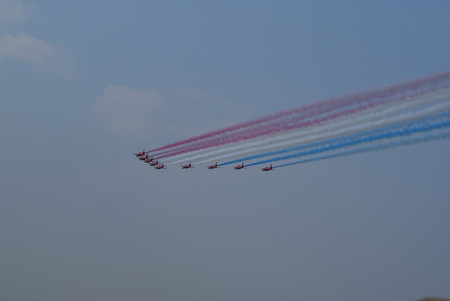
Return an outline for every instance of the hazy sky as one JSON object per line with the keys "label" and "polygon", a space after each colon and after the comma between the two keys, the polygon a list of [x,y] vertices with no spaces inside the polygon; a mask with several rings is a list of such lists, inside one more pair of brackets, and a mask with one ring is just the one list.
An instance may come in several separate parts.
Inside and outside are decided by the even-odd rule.
{"label": "hazy sky", "polygon": [[174,167],[158,172],[136,160],[132,154],[144,148],[151,149],[231,124],[324,99],[377,88],[445,71],[450,68],[450,1],[414,1],[230,1],[112,1],[0,0],[0,299],[5,301],[102,300],[196,300],[310,300],[390,300],[411,301],[430,295],[450,298],[450,185],[450,140],[444,140],[288,167],[264,174],[257,167],[235,172],[231,166],[211,171],[200,165],[190,171]]}

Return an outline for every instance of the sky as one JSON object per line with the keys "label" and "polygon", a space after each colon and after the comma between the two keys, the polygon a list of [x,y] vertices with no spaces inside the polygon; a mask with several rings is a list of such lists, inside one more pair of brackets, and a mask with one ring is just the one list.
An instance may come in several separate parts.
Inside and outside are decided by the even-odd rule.
{"label": "sky", "polygon": [[219,128],[318,101],[382,87],[449,70],[450,39],[448,35],[450,2],[442,0],[422,1],[279,1],[180,1],[110,1],[0,0],[0,298],[7,301],[40,300],[260,300],[417,300],[428,295],[450,298],[449,184],[450,174],[449,139],[281,168],[264,174],[258,167],[236,171],[230,166],[212,171],[200,165],[186,171],[176,166],[158,172],[138,162],[132,153],[157,147]]}

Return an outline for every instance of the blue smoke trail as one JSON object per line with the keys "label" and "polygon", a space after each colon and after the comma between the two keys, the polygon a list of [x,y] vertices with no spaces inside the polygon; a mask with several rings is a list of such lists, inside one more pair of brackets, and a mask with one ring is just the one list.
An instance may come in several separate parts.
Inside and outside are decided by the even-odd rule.
{"label": "blue smoke trail", "polygon": [[415,144],[423,142],[426,142],[439,139],[450,138],[450,133],[443,133],[438,135],[432,135],[419,138],[405,140],[403,141],[395,142],[357,149],[324,156],[317,157],[288,163],[276,166],[273,166],[273,168],[279,168],[287,166],[305,163],[334,158],[362,153],[375,151],[389,149],[394,148],[399,146],[403,146]]}
{"label": "blue smoke trail", "polygon": [[367,136],[367,137],[352,138],[342,142],[334,143],[324,146],[319,147],[305,151],[299,152],[285,156],[281,156],[262,161],[254,162],[256,163],[246,164],[249,166],[294,158],[297,158],[303,156],[311,155],[342,148],[371,142],[378,140],[397,137],[404,136],[425,132],[450,126],[450,119],[447,113],[444,117],[447,119],[443,121],[433,122],[426,121],[424,125],[419,125],[416,123],[407,127],[392,130],[391,129],[383,133],[379,133]]}
{"label": "blue smoke trail", "polygon": [[[285,148],[273,151],[248,156],[223,163],[218,165],[221,166],[226,165],[234,163],[247,161],[263,157],[272,156],[310,148],[317,148],[326,145],[343,143],[349,140],[353,140],[362,139],[363,137],[379,135],[383,134],[387,132],[415,126],[426,123],[426,124],[443,118],[450,118],[450,110],[444,112],[421,118],[416,120],[403,122],[393,125],[386,126],[381,128],[373,129],[358,133],[330,139],[326,140],[293,147]],[[247,166],[259,164],[260,163],[253,163]],[[262,163],[273,162],[271,161],[263,161]]]}

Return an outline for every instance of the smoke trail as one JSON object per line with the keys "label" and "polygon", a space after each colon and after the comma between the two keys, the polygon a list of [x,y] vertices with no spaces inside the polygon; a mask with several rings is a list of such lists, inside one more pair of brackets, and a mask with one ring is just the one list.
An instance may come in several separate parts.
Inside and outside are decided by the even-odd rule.
{"label": "smoke trail", "polygon": [[[302,113],[306,116],[300,117],[301,120],[309,116],[317,116],[317,110],[323,109],[323,113],[329,112],[333,112],[336,108],[357,106],[371,101],[376,102],[385,99],[394,98],[402,95],[408,95],[416,93],[424,93],[441,85],[446,85],[450,75],[449,71],[438,75],[393,86],[380,90],[367,93],[362,93],[346,97],[331,100],[278,113],[265,117],[212,132],[184,140],[149,151],[153,153],[157,151],[163,151],[157,155],[166,156],[172,156],[184,152],[200,149],[205,147],[214,146],[205,144],[199,145],[194,142],[211,139],[213,137],[220,139],[224,138],[223,133],[230,137],[238,137],[242,135],[241,129],[246,129],[251,131],[259,128],[260,130],[264,128],[265,124],[269,121],[280,120],[281,124],[284,118],[293,114]],[[175,147],[184,145],[188,148],[184,148],[172,149]],[[226,140],[220,143],[227,143],[231,142]],[[193,146],[188,146],[193,143]]]}
{"label": "smoke trail", "polygon": [[164,154],[160,154],[159,158],[168,157],[198,150],[226,144],[235,143],[242,141],[250,140],[260,136],[272,135],[296,129],[300,129],[314,126],[346,116],[355,114],[359,112],[364,111],[373,107],[378,106],[392,102],[402,100],[408,96],[398,96],[394,98],[387,97],[372,103],[362,101],[357,104],[353,104],[351,108],[334,107],[329,110],[312,111],[306,115],[298,117],[298,116],[288,120],[281,120],[275,124],[270,123],[262,125],[256,129],[250,129],[243,133],[232,133],[232,135],[220,136],[213,139],[209,139],[201,143],[176,149]]}
{"label": "smoke trail", "polygon": [[411,139],[401,140],[403,141],[394,142],[367,147],[342,152],[313,158],[292,162],[285,164],[274,166],[272,168],[279,168],[293,165],[306,163],[323,160],[345,156],[347,156],[361,153],[370,152],[389,149],[396,148],[396,147],[409,145],[441,139],[450,138],[450,133],[440,133],[442,134],[430,135],[423,137]]}
{"label": "smoke trail", "polygon": [[378,140],[410,135],[425,132],[450,126],[450,121],[449,117],[450,112],[446,112],[446,115],[439,117],[445,117],[445,121],[432,121],[428,120],[421,122],[425,124],[411,125],[407,127],[387,130],[386,132],[373,134],[365,137],[352,137],[346,140],[338,142],[332,142],[329,144],[308,150],[294,153],[289,155],[275,157],[270,159],[249,164],[246,165],[249,166],[267,163],[301,157],[303,156],[312,155],[342,148],[358,145],[365,143],[373,142]]}
{"label": "smoke trail", "polygon": [[[309,142],[312,140],[325,139],[353,132],[365,130],[371,127],[377,127],[392,123],[423,116],[437,112],[449,109],[449,103],[438,104],[433,107],[422,109],[420,107],[426,105],[430,106],[434,102],[450,97],[450,90],[441,90],[432,94],[414,98],[397,105],[386,105],[367,110],[351,118],[342,117],[334,121],[303,130],[286,131],[286,132],[276,136],[265,136],[243,143],[235,144],[225,147],[210,148],[187,154],[176,156],[171,159],[178,159],[177,164],[185,160],[192,161],[203,159],[200,163],[204,163],[210,161],[215,161],[246,154],[258,153]],[[394,115],[402,112],[402,114],[387,119],[390,115]]]}
{"label": "smoke trail", "polygon": [[[413,113],[396,116],[392,118],[388,118],[363,126],[350,127],[327,133],[322,133],[318,135],[311,135],[299,141],[292,147],[283,148],[279,145],[275,149],[277,150],[261,153],[261,150],[256,154],[240,158],[220,164],[224,165],[251,160],[263,157],[276,155],[296,151],[302,149],[310,148],[337,142],[375,134],[385,132],[392,129],[407,127],[412,125],[431,121],[446,115],[450,107],[450,102],[448,102],[429,109]],[[444,111],[443,115],[437,113]],[[330,139],[330,138],[337,137],[339,138]],[[315,141],[320,141],[318,142],[312,143]]]}

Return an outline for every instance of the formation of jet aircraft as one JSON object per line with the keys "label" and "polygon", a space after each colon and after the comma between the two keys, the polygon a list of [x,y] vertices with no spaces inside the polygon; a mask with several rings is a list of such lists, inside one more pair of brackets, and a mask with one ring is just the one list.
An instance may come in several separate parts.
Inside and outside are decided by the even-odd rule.
{"label": "formation of jet aircraft", "polygon": [[[141,152],[138,152],[134,154],[138,159],[139,161],[143,161],[156,169],[166,169],[166,168],[163,163],[159,163],[157,157],[155,160],[154,156],[150,156],[148,151],[147,153],[144,148]],[[182,169],[186,169],[193,168],[194,167],[190,161],[189,164],[182,165],[181,167]],[[219,167],[217,162],[214,162],[216,163],[208,166],[206,167],[209,169],[215,169]],[[238,170],[246,168],[245,167],[244,163],[241,164],[233,167],[236,170]],[[271,164],[270,166],[262,168],[262,171],[268,171],[273,170],[273,168]]]}

